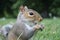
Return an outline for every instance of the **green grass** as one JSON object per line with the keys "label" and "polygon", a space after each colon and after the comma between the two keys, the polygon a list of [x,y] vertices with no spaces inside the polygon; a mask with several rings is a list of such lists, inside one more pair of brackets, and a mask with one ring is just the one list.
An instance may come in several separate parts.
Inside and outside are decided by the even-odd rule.
{"label": "green grass", "polygon": [[10,19],[0,20],[0,25],[4,25],[10,23],[11,22],[15,22],[16,20],[17,19],[12,19],[14,18]]}
{"label": "green grass", "polygon": [[[56,19],[45,19],[41,22],[44,23],[45,27],[43,31],[38,31],[37,34],[36,34],[31,38],[34,40],[60,40],[60,19],[58,18]],[[10,22],[15,22],[15,19],[6,19],[5,21],[1,20],[0,21],[0,25],[2,25],[6,24]],[[0,40],[4,39],[0,36]],[[2,39],[1,39],[1,38],[2,38]]]}

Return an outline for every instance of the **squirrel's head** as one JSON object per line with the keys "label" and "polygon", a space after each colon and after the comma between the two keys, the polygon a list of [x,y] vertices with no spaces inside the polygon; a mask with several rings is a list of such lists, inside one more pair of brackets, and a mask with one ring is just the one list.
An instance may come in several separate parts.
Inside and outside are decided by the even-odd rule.
{"label": "squirrel's head", "polygon": [[42,18],[40,14],[34,10],[30,9],[29,10],[27,6],[20,6],[20,11],[19,9],[20,15],[18,15],[20,18],[21,19],[24,21],[27,21],[38,22],[42,21]]}

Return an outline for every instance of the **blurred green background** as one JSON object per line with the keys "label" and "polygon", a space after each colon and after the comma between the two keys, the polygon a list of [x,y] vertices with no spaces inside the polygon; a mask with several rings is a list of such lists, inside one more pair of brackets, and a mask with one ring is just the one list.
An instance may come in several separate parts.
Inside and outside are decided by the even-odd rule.
{"label": "blurred green background", "polygon": [[16,16],[17,16],[20,5],[24,5],[29,6],[27,7],[35,10],[41,14],[42,16],[42,17],[46,18],[53,17],[55,16],[60,17],[60,0],[0,0],[0,17],[12,18],[16,18]]}
{"label": "blurred green background", "polygon": [[[17,16],[19,12],[19,7],[22,5],[24,5],[29,6],[27,7],[35,10],[41,14],[41,16],[45,19],[41,22],[45,25],[45,27],[43,31],[38,31],[36,35],[33,36],[31,40],[60,40],[60,0],[0,0],[0,25],[4,25],[10,23],[11,22],[15,23],[16,19]],[[0,40],[4,40],[5,39],[1,36],[3,35],[0,35]]]}

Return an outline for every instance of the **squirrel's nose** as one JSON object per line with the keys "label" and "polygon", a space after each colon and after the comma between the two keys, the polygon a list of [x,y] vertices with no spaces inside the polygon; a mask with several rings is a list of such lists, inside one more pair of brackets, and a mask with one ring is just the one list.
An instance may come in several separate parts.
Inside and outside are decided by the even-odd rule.
{"label": "squirrel's nose", "polygon": [[31,12],[28,14],[33,15],[33,13]]}
{"label": "squirrel's nose", "polygon": [[42,21],[43,19],[44,18],[39,18],[39,21]]}

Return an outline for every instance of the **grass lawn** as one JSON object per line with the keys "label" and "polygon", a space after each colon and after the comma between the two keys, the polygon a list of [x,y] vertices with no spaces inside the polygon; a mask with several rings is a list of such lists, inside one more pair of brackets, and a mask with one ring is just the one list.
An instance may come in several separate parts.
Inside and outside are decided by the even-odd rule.
{"label": "grass lawn", "polygon": [[[43,31],[38,31],[37,34],[35,34],[32,38],[32,40],[60,40],[60,19],[58,18],[56,19],[45,19],[41,22],[45,25],[45,27]],[[2,25],[6,24],[10,22],[15,22],[16,19],[8,19],[4,20],[0,20],[0,25]],[[4,40],[3,39],[3,37],[1,36],[0,36],[0,40]],[[2,38],[2,39],[1,39],[1,38]]]}

